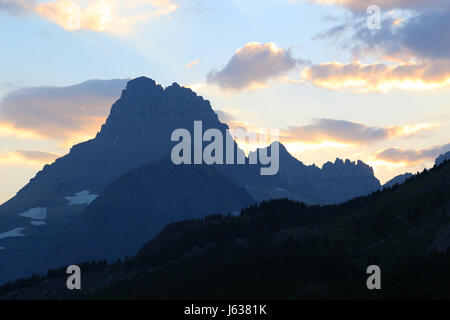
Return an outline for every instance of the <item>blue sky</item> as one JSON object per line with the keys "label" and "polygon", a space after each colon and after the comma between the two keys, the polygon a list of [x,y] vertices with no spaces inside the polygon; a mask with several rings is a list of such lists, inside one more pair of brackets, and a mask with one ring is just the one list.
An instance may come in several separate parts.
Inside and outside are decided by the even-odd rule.
{"label": "blue sky", "polygon": [[[189,87],[210,100],[214,109],[219,110],[230,126],[243,126],[248,130],[276,127],[289,136],[286,146],[302,162],[320,165],[337,157],[362,160],[374,167],[376,175],[383,181],[406,171],[415,172],[432,165],[434,155],[448,149],[450,126],[450,38],[450,5],[445,0],[380,0],[381,29],[369,30],[365,23],[369,15],[365,11],[372,1],[338,0],[321,1],[309,0],[235,0],[213,1],[191,0],[144,0],[140,1],[64,0],[41,1],[25,0],[0,0],[0,64],[0,202],[7,200],[46,163],[67,152],[72,144],[94,136],[127,79],[145,75],[164,85],[176,82]],[[97,86],[89,82],[78,89],[73,85],[100,78],[108,89],[103,93],[92,92]],[[75,103],[67,104],[58,97],[59,92],[72,92]],[[79,8],[79,23],[74,24],[67,12]]]}

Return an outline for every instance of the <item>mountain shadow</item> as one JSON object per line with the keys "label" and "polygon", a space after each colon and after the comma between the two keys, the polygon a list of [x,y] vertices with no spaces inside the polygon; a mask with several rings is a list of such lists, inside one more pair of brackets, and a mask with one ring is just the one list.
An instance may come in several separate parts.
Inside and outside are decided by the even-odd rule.
{"label": "mountain shadow", "polygon": [[187,219],[201,218],[212,213],[230,213],[238,212],[243,206],[247,206],[255,202],[250,195],[212,167],[204,165],[174,165],[168,157],[164,159],[132,170],[121,176],[106,188],[97,199],[72,221],[67,226],[61,237],[58,241],[58,245],[42,262],[45,267],[74,263],[78,261],[103,258],[108,259],[122,258],[126,255],[134,255],[143,244],[156,235],[168,224]]}

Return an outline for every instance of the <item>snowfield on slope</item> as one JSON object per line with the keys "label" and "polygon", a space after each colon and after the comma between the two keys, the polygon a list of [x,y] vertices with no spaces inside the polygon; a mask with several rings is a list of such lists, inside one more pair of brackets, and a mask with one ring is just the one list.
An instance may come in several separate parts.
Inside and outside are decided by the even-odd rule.
{"label": "snowfield on slope", "polygon": [[26,228],[16,228],[11,230],[0,234],[0,239],[8,238],[13,237],[21,237],[26,236],[21,232]]}
{"label": "snowfield on slope", "polygon": [[66,196],[65,199],[69,201],[69,205],[79,205],[86,204],[88,205],[94,201],[94,200],[99,196],[94,194],[90,194],[90,191],[83,191],[76,193],[75,196]]}
{"label": "snowfield on slope", "polygon": [[39,208],[34,208],[20,214],[20,216],[25,217],[36,220],[43,220],[47,219],[47,208],[37,207]]}

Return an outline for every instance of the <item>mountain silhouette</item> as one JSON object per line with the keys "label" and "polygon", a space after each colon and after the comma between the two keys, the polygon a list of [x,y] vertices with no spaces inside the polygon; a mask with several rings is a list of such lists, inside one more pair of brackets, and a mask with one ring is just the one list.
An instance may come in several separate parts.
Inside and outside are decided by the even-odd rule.
{"label": "mountain silhouette", "polygon": [[45,266],[61,265],[99,258],[114,259],[134,254],[146,242],[155,236],[168,224],[186,219],[201,218],[214,212],[227,213],[239,212],[242,207],[250,205],[255,202],[246,191],[236,185],[212,167],[205,165],[183,165],[177,166],[171,163],[168,158],[132,170],[123,175],[108,186],[94,202],[68,225],[58,241],[58,245],[42,263]]}
{"label": "mountain silhouette", "polygon": [[435,161],[435,165],[437,166],[450,159],[450,151],[444,154],[440,155]]}
{"label": "mountain silhouette", "polygon": [[[72,232],[69,226],[76,230],[96,230],[96,219],[80,218],[86,216],[107,218],[106,198],[124,210],[129,207],[133,213],[147,207],[153,210],[158,210],[177,193],[181,192],[178,185],[168,184],[176,172],[184,182],[183,189],[200,188],[195,183],[187,184],[185,178],[191,176],[193,169],[184,166],[180,169],[166,163],[164,168],[168,178],[152,180],[147,177],[156,174],[150,167],[158,161],[170,162],[168,157],[175,143],[171,141],[171,134],[175,129],[184,128],[193,133],[195,121],[202,121],[203,130],[214,128],[227,135],[228,126],[220,122],[210,103],[191,90],[175,83],[165,89],[150,78],[141,77],[129,81],[120,98],[113,104],[110,114],[101,129],[93,139],[73,146],[68,154],[47,165],[15,196],[0,207],[0,235],[5,235],[0,241],[0,260],[7,259],[8,264],[0,264],[0,282],[36,271],[38,262],[44,265],[46,258],[58,251],[57,244],[63,234]],[[209,176],[217,185],[218,190],[227,185],[228,192],[224,192],[223,199],[231,199],[228,207],[224,207],[218,194],[210,195],[211,203],[201,197],[183,198],[183,202],[172,214],[169,209],[160,220],[145,220],[149,225],[142,226],[146,232],[136,234],[137,240],[131,244],[116,244],[117,251],[109,247],[103,256],[118,256],[126,252],[132,253],[141,240],[149,240],[164,224],[172,221],[170,215],[180,220],[200,216],[206,212],[202,208],[210,210],[244,206],[250,201],[259,201],[277,198],[290,198],[312,204],[338,203],[368,193],[380,187],[372,169],[360,161],[356,163],[337,159],[334,163],[327,163],[321,169],[315,166],[306,166],[295,158],[280,144],[280,162],[278,175],[261,177],[259,165],[214,165],[210,167],[214,172],[199,169],[204,181]],[[144,189],[129,195],[120,206],[112,200],[123,196],[123,192],[114,193],[111,186],[134,190],[136,185],[142,185]],[[117,219],[111,219],[109,230],[104,230],[105,237],[111,237],[115,227],[127,219],[126,212],[120,217],[115,210]],[[147,190],[157,190],[162,190],[156,203],[148,203],[144,195]],[[45,212],[45,221],[32,221],[25,214],[30,211]],[[132,175],[130,170],[146,166],[141,176]],[[129,171],[134,178],[127,184],[121,180]],[[95,248],[95,258],[103,258],[102,250]],[[234,159],[242,152],[235,143]],[[137,199],[132,199],[133,194],[140,195]],[[138,226],[130,222],[130,229]],[[233,194],[246,194],[242,198]],[[181,213],[182,208],[192,208]]]}
{"label": "mountain silhouette", "polygon": [[26,210],[30,207],[48,206],[66,204],[65,197],[87,189],[94,194],[98,194],[110,183],[119,176],[129,170],[149,162],[159,160],[170,152],[172,145],[170,138],[172,132],[177,128],[192,128],[194,120],[201,120],[205,128],[220,128],[224,130],[226,126],[220,123],[209,102],[198,96],[189,89],[181,87],[176,83],[165,89],[149,78],[142,77],[129,81],[119,100],[113,104],[108,119],[94,139],[79,144],[72,147],[69,154],[44,167],[15,197],[5,204],[5,208],[13,206],[20,210]]}
{"label": "mountain silhouette", "polygon": [[[300,161],[291,155],[283,145],[279,142],[279,151],[280,167],[277,175],[285,182],[297,197],[286,197],[312,204],[333,204],[343,202],[352,198],[368,194],[380,187],[380,182],[374,175],[373,169],[361,161],[354,162],[337,158],[334,163],[330,162],[325,163],[321,169],[315,165],[306,166]],[[272,146],[266,147],[270,149]]]}
{"label": "mountain silhouette", "polygon": [[395,185],[396,184],[402,184],[408,179],[412,177],[414,175],[411,173],[403,173],[405,174],[401,174],[391,179],[384,184],[383,187],[391,187]]}

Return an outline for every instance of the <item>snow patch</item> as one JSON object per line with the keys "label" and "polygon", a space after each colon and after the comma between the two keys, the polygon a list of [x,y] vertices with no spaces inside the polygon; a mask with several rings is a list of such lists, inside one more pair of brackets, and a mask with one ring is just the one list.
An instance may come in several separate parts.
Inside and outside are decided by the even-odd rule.
{"label": "snow patch", "polygon": [[4,233],[1,233],[0,235],[0,239],[2,239],[12,237],[23,237],[25,236],[21,231],[25,229],[26,228],[16,228]]}
{"label": "snow patch", "polygon": [[47,217],[47,208],[37,207],[39,208],[34,208],[20,214],[20,216],[25,217],[32,219],[39,220],[45,220]]}
{"label": "snow patch", "polygon": [[69,201],[69,205],[77,205],[86,204],[88,205],[94,201],[94,200],[99,196],[94,194],[90,194],[90,191],[83,191],[76,193],[75,196],[66,196],[65,199]]}
{"label": "snow patch", "polygon": [[31,221],[30,223],[35,226],[43,226],[47,224],[45,221]]}

